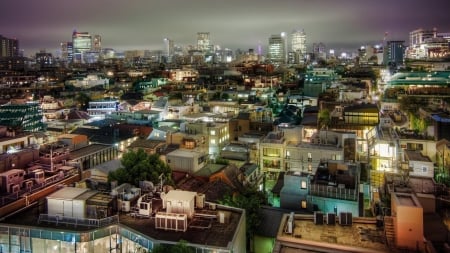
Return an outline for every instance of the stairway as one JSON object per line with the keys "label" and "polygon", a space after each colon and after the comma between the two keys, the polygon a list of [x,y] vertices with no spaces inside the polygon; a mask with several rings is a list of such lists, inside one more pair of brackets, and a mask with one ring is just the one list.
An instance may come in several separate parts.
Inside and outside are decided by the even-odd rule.
{"label": "stairway", "polygon": [[395,247],[395,232],[394,221],[395,217],[389,216],[384,216],[384,227],[387,243],[390,248]]}

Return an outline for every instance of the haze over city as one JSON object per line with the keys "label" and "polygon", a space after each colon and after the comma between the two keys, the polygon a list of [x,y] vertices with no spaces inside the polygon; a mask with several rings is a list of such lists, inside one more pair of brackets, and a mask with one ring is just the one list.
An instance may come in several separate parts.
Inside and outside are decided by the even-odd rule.
{"label": "haze over city", "polygon": [[395,1],[383,0],[379,1],[325,0],[316,1],[294,0],[271,1],[267,0],[251,1],[240,1],[236,0],[226,1],[185,1],[181,0],[153,1],[138,0],[132,1],[85,0],[60,2],[52,0],[28,1],[4,0],[2,4],[3,13],[0,17],[0,35],[20,39],[20,46],[26,56],[42,49],[52,52],[58,50],[61,42],[70,41],[73,30],[101,35],[104,47],[109,47],[117,50],[140,49],[161,49],[163,45],[163,38],[167,37],[173,40],[175,44],[183,46],[196,44],[196,32],[210,32],[212,43],[225,48],[246,50],[250,48],[256,48],[259,43],[265,48],[270,34],[289,33],[295,29],[304,29],[308,37],[307,42],[309,46],[315,42],[323,42],[330,48],[338,50],[352,50],[364,44],[376,44],[381,42],[386,34],[390,40],[408,40],[408,32],[418,28],[437,28],[443,31],[450,30],[450,19],[448,13],[448,1],[444,0],[423,1],[419,0],[409,1],[405,0]]}

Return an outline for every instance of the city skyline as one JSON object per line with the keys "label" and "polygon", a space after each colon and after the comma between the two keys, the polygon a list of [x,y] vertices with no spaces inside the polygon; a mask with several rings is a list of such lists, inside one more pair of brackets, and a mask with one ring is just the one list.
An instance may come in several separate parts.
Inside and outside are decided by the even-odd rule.
{"label": "city skyline", "polygon": [[19,39],[19,48],[28,56],[42,49],[53,52],[59,49],[61,42],[71,41],[72,30],[93,34],[99,34],[102,38],[102,46],[120,51],[135,49],[162,50],[164,46],[163,38],[170,38],[178,46],[196,45],[197,32],[210,32],[211,43],[225,48],[247,50],[251,48],[257,49],[259,43],[265,49],[262,53],[267,54],[268,39],[271,35],[283,32],[290,34],[294,30],[303,29],[307,36],[308,51],[314,42],[322,42],[329,48],[340,50],[356,50],[360,45],[381,43],[387,32],[387,40],[404,40],[408,43],[409,32],[418,28],[431,29],[436,27],[440,32],[450,32],[450,17],[446,12],[448,4],[445,0],[422,1],[418,0],[411,1],[403,0],[392,2],[387,0],[375,1],[329,0],[313,1],[293,0],[271,1],[267,0],[257,1],[187,1],[175,0],[150,2],[141,0],[130,2],[121,1],[115,2],[104,0],[89,1],[85,0],[61,3],[53,0],[29,1],[19,1],[7,0],[3,2],[6,11],[0,17],[0,34],[6,37]]}

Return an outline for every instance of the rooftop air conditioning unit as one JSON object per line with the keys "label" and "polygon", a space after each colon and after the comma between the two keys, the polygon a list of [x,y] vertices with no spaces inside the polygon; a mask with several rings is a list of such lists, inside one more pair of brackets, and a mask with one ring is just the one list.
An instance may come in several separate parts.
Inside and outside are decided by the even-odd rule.
{"label": "rooftop air conditioning unit", "polygon": [[336,221],[336,217],[335,213],[327,213],[327,224],[330,225],[335,225]]}
{"label": "rooftop air conditioning unit", "polygon": [[323,225],[324,223],[324,214],[321,212],[316,211],[315,213],[314,211],[314,224],[319,225]]}

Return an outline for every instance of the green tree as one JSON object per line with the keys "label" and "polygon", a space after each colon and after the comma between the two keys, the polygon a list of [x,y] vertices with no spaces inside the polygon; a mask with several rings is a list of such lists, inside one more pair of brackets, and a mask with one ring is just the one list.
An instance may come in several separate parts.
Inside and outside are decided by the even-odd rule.
{"label": "green tree", "polygon": [[319,129],[326,128],[330,125],[331,121],[330,113],[328,109],[323,109],[319,111],[318,118],[318,123]]}
{"label": "green tree", "polygon": [[89,103],[91,100],[90,96],[85,93],[81,93],[83,92],[79,93],[78,94],[75,98],[75,99],[77,102],[77,108],[78,108],[82,110],[87,110],[88,106],[89,108]]}
{"label": "green tree", "polygon": [[220,201],[219,199],[219,203],[225,205],[241,208],[246,211],[246,220],[247,248],[249,248],[250,242],[258,228],[260,224],[262,219],[261,206],[267,203],[267,197],[265,192],[259,191],[254,187],[247,187],[242,192],[232,195],[226,193]]}
{"label": "green tree", "polygon": [[146,153],[143,149],[139,149],[136,151],[130,151],[124,154],[121,162],[123,167],[109,173],[108,176],[108,182],[117,180],[119,185],[123,183],[129,183],[135,185],[139,185],[139,181],[147,180],[155,183],[159,181],[159,177],[162,173],[165,176],[166,184],[173,184],[171,177],[171,168],[160,159],[158,154],[154,154],[150,155]]}
{"label": "green tree", "polygon": [[187,242],[183,240],[182,240],[177,243],[178,244],[172,245],[166,245],[160,244],[155,246],[151,252],[152,253],[195,253],[195,249],[187,245]]}

